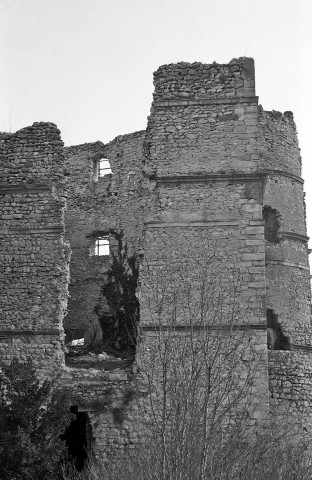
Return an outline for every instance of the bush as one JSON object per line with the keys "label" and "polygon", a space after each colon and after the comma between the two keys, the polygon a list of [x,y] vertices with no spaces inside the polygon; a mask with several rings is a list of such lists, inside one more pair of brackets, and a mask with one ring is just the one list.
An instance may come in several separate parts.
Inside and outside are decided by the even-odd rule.
{"label": "bush", "polygon": [[60,436],[65,430],[70,421],[69,405],[63,394],[52,392],[51,384],[48,380],[40,384],[33,365],[30,359],[25,363],[20,363],[15,358],[10,365],[3,366],[0,372],[0,476],[1,480],[33,480],[40,479],[51,480],[57,476],[60,469],[60,463],[65,451],[65,442],[61,441]]}
{"label": "bush", "polygon": [[195,467],[193,471],[185,471],[181,468],[175,468],[163,469],[162,449],[157,446],[157,442],[148,446],[139,446],[120,457],[114,459],[107,465],[99,465],[95,459],[91,458],[83,472],[77,472],[74,468],[63,472],[62,480],[194,480],[311,480],[311,454],[307,450],[307,446],[302,443],[295,445],[285,439],[279,438],[273,438],[270,434],[258,439],[252,444],[243,443],[237,438],[230,437],[224,442],[219,442],[216,437],[216,444],[211,446],[207,459],[207,469],[199,476],[197,467],[200,463],[200,458],[195,457],[193,466]]}

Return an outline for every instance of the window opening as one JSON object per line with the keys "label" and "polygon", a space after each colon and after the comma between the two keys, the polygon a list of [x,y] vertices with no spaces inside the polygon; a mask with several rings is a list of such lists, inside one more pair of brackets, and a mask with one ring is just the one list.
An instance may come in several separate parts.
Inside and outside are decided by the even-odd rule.
{"label": "window opening", "polygon": [[101,236],[101,237],[97,237],[95,241],[95,249],[94,254],[98,256],[102,256],[106,255],[106,256],[110,254],[109,236]]}
{"label": "window opening", "polygon": [[104,159],[100,159],[98,165],[98,169],[99,177],[103,177],[104,176],[112,173],[112,172],[109,161],[108,159],[102,158]]}
{"label": "window opening", "polygon": [[267,205],[263,207],[263,215],[265,222],[265,226],[264,230],[265,238],[267,242],[275,244],[279,243],[280,240],[279,235],[280,222],[279,221],[280,214],[274,209]]}

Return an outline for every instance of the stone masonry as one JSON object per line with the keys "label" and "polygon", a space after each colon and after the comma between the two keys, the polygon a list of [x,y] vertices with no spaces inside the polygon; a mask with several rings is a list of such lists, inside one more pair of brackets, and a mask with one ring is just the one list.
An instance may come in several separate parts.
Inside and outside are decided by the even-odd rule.
{"label": "stone masonry", "polygon": [[[1,205],[3,212],[0,228],[2,244],[0,350],[1,361],[31,356],[42,375],[50,377],[58,388],[69,390],[72,404],[88,414],[93,437],[92,448],[98,459],[106,460],[110,454],[143,441],[146,436],[146,421],[151,416],[146,379],[157,363],[159,333],[169,329],[173,318],[176,332],[180,338],[191,338],[194,330],[199,337],[208,328],[212,336],[222,330],[222,338],[232,342],[231,332],[235,323],[235,341],[248,338],[248,350],[240,352],[241,373],[251,359],[258,372],[251,392],[258,401],[251,415],[251,424],[257,429],[269,418],[275,418],[283,412],[289,413],[300,428],[304,422],[306,432],[311,433],[312,385],[312,342],[310,281],[301,159],[292,112],[264,112],[255,95],[254,59],[242,57],[225,64],[182,63],[161,66],[154,75],[155,92],[146,130],[118,137],[108,144],[98,142],[64,148],[56,125],[49,123],[37,123],[14,134],[1,134]],[[91,319],[102,326],[105,361],[88,354],[82,363],[66,354],[64,329],[68,339],[82,337]],[[132,320],[139,339],[127,343],[122,336],[122,322]],[[205,315],[189,315],[201,302],[203,279],[208,287],[205,291]],[[102,256],[95,248],[100,239],[109,242],[109,252]],[[109,161],[111,173],[101,174],[102,159]],[[125,282],[120,280],[113,266],[116,257]],[[112,301],[115,290],[123,300],[118,307]],[[166,300],[160,316],[159,295]],[[135,310],[133,297],[139,302]]]}
{"label": "stone masonry", "polygon": [[15,356],[23,360],[30,356],[39,370],[45,375],[52,375],[55,370],[61,368],[64,362],[63,339],[63,319],[66,311],[69,271],[70,248],[64,237],[64,221],[65,199],[63,191],[63,144],[60,138],[59,131],[53,123],[36,123],[31,127],[25,128],[14,134],[0,134],[1,154],[1,224],[0,228],[1,244],[1,325],[0,338],[1,360],[10,361]]}

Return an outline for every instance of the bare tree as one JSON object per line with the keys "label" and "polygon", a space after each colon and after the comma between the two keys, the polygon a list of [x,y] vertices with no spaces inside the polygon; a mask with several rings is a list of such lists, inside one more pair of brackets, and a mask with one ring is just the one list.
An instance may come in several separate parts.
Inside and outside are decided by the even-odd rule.
{"label": "bare tree", "polygon": [[258,374],[258,364],[263,360],[265,341],[261,352],[257,343],[258,339],[251,335],[247,327],[249,308],[242,307],[241,294],[243,282],[240,271],[232,265],[218,264],[216,256],[208,252],[196,270],[185,260],[175,265],[152,265],[150,279],[145,278],[145,301],[148,306],[150,326],[147,332],[142,331],[143,341],[139,350],[140,362],[146,373],[150,392],[149,398],[151,415],[149,424],[155,460],[158,459],[159,479],[206,479],[208,471],[216,468],[216,453],[226,449],[229,442],[235,437],[236,444],[245,445],[252,433],[258,415],[266,398],[261,398]]}
{"label": "bare tree", "polygon": [[141,321],[137,349],[138,362],[145,376],[148,387],[148,397],[142,400],[142,421],[145,425],[146,441],[106,467],[97,467],[92,463],[84,478],[92,479],[163,480],[292,480],[306,480],[310,478],[311,459],[303,443],[294,444],[288,441],[292,430],[275,431],[268,422],[268,390],[266,355],[266,331],[251,331],[248,326],[255,310],[246,301],[246,272],[217,256],[210,244],[210,249],[201,250],[203,258],[191,260],[188,252],[180,258],[167,251],[168,258],[155,261],[147,259],[141,271],[142,290],[140,300]]}

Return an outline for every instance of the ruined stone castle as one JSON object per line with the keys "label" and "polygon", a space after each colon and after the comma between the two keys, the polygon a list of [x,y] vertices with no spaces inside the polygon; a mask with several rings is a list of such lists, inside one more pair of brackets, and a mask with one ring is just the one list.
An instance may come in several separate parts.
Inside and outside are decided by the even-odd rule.
{"label": "ruined stone castle", "polygon": [[[169,317],[174,319],[174,334],[186,337],[196,328],[197,336],[207,327],[227,335],[235,323],[236,331],[246,335],[256,363],[255,395],[261,395],[261,401],[251,416],[255,426],[284,408],[309,431],[311,427],[312,389],[312,342],[310,280],[303,185],[300,152],[292,113],[267,112],[262,109],[255,94],[254,61],[244,57],[225,64],[180,63],[161,66],[154,75],[155,92],[146,130],[118,137],[107,144],[97,142],[64,148],[59,131],[53,123],[36,123],[15,133],[0,133],[1,173],[1,289],[0,354],[1,362],[31,357],[41,376],[51,378],[56,388],[67,388],[73,406],[88,425],[87,441],[98,458],[105,458],[113,450],[144,441],[145,428],[142,419],[148,412],[148,395],[144,381],[144,372],[160,330],[169,328]],[[193,316],[192,325],[186,312],[198,305],[202,283],[209,278],[209,292],[219,292],[209,298],[209,316]],[[90,355],[70,355],[69,341],[86,336],[90,337]],[[161,314],[155,300],[161,288],[166,301]],[[92,353],[92,340],[103,348]],[[249,361],[243,352],[241,358],[242,365]],[[212,325],[211,307],[217,320]]]}

